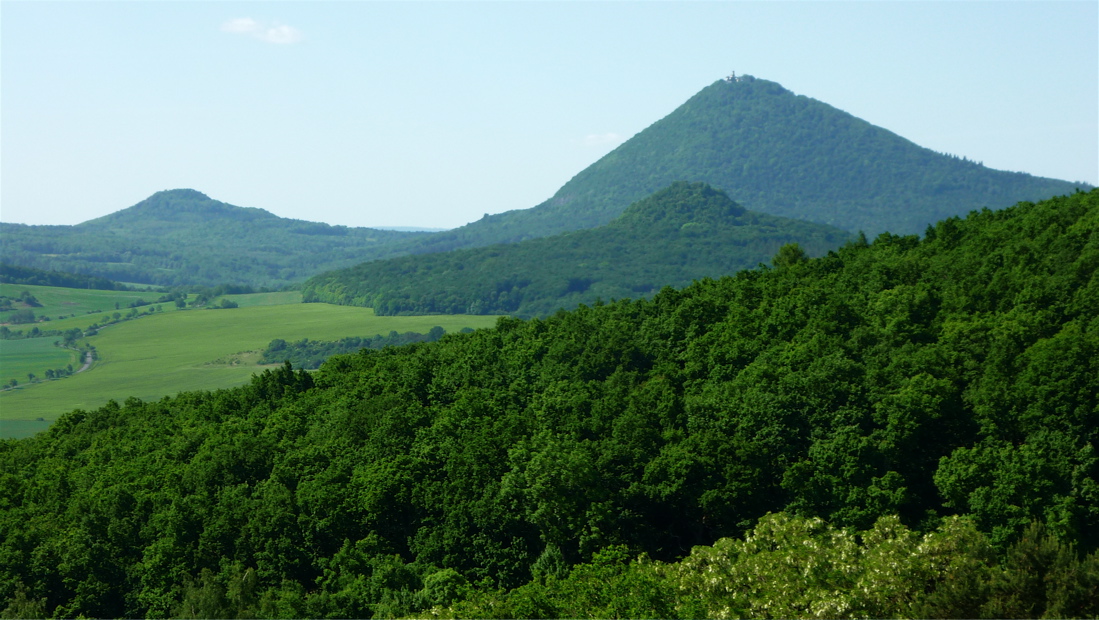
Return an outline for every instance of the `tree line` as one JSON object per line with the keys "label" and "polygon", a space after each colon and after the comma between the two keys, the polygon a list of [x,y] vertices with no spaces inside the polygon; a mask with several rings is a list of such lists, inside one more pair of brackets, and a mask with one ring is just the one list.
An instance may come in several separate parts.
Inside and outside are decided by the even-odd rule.
{"label": "tree line", "polygon": [[45,270],[0,263],[0,283],[20,284],[103,290],[129,290],[129,288],[117,282],[96,276]]}
{"label": "tree line", "polygon": [[[273,340],[263,352],[259,364],[277,364],[288,362],[295,368],[312,370],[319,368],[324,361],[335,355],[355,353],[364,349],[372,349],[377,350],[392,346],[399,346],[422,342],[435,342],[445,334],[445,329],[440,326],[435,326],[426,334],[411,332],[399,333],[391,330],[387,335],[378,334],[372,337],[348,337],[333,341],[320,341],[307,339],[291,342],[280,339]],[[463,332],[473,331],[471,328],[463,328]]]}

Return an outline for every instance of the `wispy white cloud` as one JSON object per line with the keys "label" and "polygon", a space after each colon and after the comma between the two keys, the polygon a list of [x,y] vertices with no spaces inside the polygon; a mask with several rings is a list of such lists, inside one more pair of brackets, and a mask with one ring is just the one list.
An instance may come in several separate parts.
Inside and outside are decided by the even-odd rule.
{"label": "wispy white cloud", "polygon": [[292,44],[301,41],[303,37],[299,30],[291,26],[279,24],[265,24],[248,17],[229,19],[221,25],[221,30],[227,33],[248,36],[271,44]]}
{"label": "wispy white cloud", "polygon": [[220,28],[224,32],[239,34],[252,34],[261,30],[260,24],[255,20],[251,18],[238,18],[225,21]]}
{"label": "wispy white cloud", "polygon": [[616,145],[624,141],[624,137],[617,133],[610,132],[601,134],[590,134],[584,137],[582,142],[585,146],[594,147],[600,147],[610,145]]}

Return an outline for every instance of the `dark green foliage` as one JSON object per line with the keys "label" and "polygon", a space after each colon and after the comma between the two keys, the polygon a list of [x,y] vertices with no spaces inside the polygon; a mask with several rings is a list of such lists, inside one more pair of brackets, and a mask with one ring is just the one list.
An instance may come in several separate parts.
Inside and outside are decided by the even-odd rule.
{"label": "dark green foliage", "polygon": [[665,286],[683,287],[698,278],[724,276],[766,261],[786,243],[800,243],[817,256],[837,246],[850,236],[835,228],[744,211],[723,193],[703,184],[676,183],[631,206],[618,219],[602,227],[507,245],[377,261],[314,277],[303,287],[304,300],[370,306],[379,314],[428,313],[509,314],[525,316],[545,316],[561,308],[571,309],[584,302],[650,296]]}
{"label": "dark green foliage", "polygon": [[434,252],[512,242],[607,224],[631,204],[676,181],[704,182],[727,192],[731,198],[751,211],[821,223],[874,235],[884,231],[909,234],[921,233],[928,224],[978,207],[1003,208],[1022,200],[1039,200],[1090,186],[985,168],[982,164],[934,152],[819,101],[791,93],[777,83],[745,76],[735,81],[718,81],[702,90],[684,104],[572,178],[549,199],[534,208],[492,215],[457,229],[417,240],[413,252]]}
{"label": "dark green foliage", "polygon": [[353,265],[362,261],[393,254],[392,245],[421,234],[346,227],[281,218],[261,209],[238,207],[219,202],[193,190],[173,190],[160,192],[130,208],[73,226],[35,226],[1,223],[0,233],[4,240],[2,256],[5,263],[41,270],[61,270],[97,277],[78,286],[107,279],[165,286],[190,285],[214,286],[226,282],[273,288],[302,281],[320,271]]}
{"label": "dark green foliage", "polygon": [[[1099,482],[1099,190],[940,222],[918,238],[885,234],[806,261],[788,249],[780,265],[663,291],[648,300],[597,305],[529,321],[502,317],[494,329],[445,336],[441,341],[333,357],[312,375],[283,366],[238,389],[190,393],[69,413],[36,438],[0,442],[0,596],[13,612],[70,617],[161,617],[175,615],[345,617],[418,615],[437,605],[487,616],[936,616],[1094,616],[1099,535]],[[690,581],[692,561],[730,571],[729,582],[755,574],[773,576],[733,590]],[[893,589],[848,587],[853,583],[884,584]],[[835,591],[857,597],[838,607]]]}
{"label": "dark green foliage", "polygon": [[581,564],[558,576],[537,580],[509,592],[493,591],[479,592],[449,609],[433,610],[435,617],[460,618],[677,618],[684,617],[677,608],[676,584],[662,575],[659,566],[644,558],[633,558],[625,546],[609,546],[593,555],[588,563]]}
{"label": "dark green foliage", "polygon": [[989,586],[990,596],[982,610],[986,617],[1003,618],[1099,617],[1099,553],[1093,552],[1081,561],[1073,547],[1050,535],[1040,523],[1033,523],[1009,550],[1003,563],[1003,570],[995,573]]}
{"label": "dark green foliage", "polygon": [[441,326],[435,326],[426,334],[407,332],[403,334],[393,331],[384,336],[380,334],[367,338],[352,337],[344,338],[337,341],[314,341],[307,339],[289,343],[282,339],[273,340],[262,354],[259,363],[264,364],[281,363],[288,360],[293,367],[303,369],[317,369],[326,360],[334,355],[355,353],[363,349],[379,350],[391,346],[401,346],[413,343],[438,341],[446,332]]}
{"label": "dark green foliage", "polygon": [[27,307],[13,312],[7,317],[7,321],[13,324],[21,324],[32,323],[36,321],[36,317],[33,311]]}
{"label": "dark green foliage", "polygon": [[[107,279],[94,276],[43,270],[0,263],[0,283],[4,283],[61,287],[106,290],[128,290],[128,287],[121,284]],[[5,236],[5,247],[9,241]]]}

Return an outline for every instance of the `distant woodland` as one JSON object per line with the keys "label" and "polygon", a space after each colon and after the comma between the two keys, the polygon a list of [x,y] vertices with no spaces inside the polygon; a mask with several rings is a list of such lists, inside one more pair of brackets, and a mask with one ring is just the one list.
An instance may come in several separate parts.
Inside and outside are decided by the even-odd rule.
{"label": "distant woodland", "polygon": [[393,346],[401,346],[416,343],[438,341],[446,332],[441,326],[435,326],[426,334],[411,332],[399,333],[393,330],[387,335],[378,334],[372,337],[349,337],[334,341],[321,341],[305,339],[289,342],[282,339],[273,340],[263,352],[259,364],[279,364],[287,362],[294,368],[313,370],[319,368],[322,363],[334,355],[356,353],[364,349],[378,350]]}
{"label": "distant woodland", "polygon": [[1,258],[5,263],[38,269],[78,273],[125,283],[165,286],[216,286],[222,284],[246,285],[258,288],[277,288],[300,282],[320,271],[348,266],[390,253],[389,245],[425,234],[345,227],[281,218],[261,209],[239,207],[216,201],[195,190],[172,190],[160,192],[130,208],[74,226],[34,226],[0,223],[0,235],[4,240]]}
{"label": "distant woodland", "polygon": [[511,244],[369,262],[345,270],[322,274],[309,280],[303,287],[304,300],[372,307],[379,314],[508,314],[522,316],[545,316],[562,308],[571,309],[582,303],[649,296],[665,286],[681,287],[703,277],[718,277],[767,262],[784,244],[795,243],[809,254],[820,256],[852,236],[837,228],[746,211],[721,192],[703,184],[676,183],[631,206],[618,219],[602,227]]}
{"label": "distant woodland", "polygon": [[315,374],[281,366],[236,389],[183,393],[150,403],[132,399],[63,416],[47,431],[29,439],[0,441],[0,593],[7,617],[747,617],[1096,617],[1099,604],[1099,191],[943,219],[919,237],[885,233],[852,240],[816,259],[792,244],[780,247],[768,265],[655,293],[651,298],[589,305],[537,319],[501,318],[494,329],[446,335],[439,341],[331,357]]}
{"label": "distant woodland", "polygon": [[127,290],[126,286],[104,278],[94,276],[28,268],[0,263],[0,283],[49,286],[103,290]]}

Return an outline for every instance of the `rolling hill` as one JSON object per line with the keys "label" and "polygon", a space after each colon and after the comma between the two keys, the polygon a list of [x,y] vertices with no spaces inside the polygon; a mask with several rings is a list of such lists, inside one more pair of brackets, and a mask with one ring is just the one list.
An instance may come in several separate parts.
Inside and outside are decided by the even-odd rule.
{"label": "rolling hill", "polygon": [[573,308],[582,303],[651,295],[665,286],[682,287],[697,279],[727,275],[769,260],[784,244],[796,242],[812,255],[822,255],[851,236],[835,227],[746,211],[722,192],[701,183],[678,182],[629,207],[621,216],[604,226],[509,244],[376,261],[316,276],[305,283],[304,300],[367,306],[380,314],[427,313],[547,315],[561,308]]}
{"label": "rolling hill", "polygon": [[390,254],[394,244],[426,234],[355,228],[282,218],[262,209],[238,207],[214,200],[195,190],[179,189],[159,192],[132,207],[73,226],[34,226],[0,223],[3,262],[24,267],[92,275],[123,282],[160,285],[215,285],[223,283],[244,284],[260,287],[278,287],[302,281],[320,271],[343,267]]}
{"label": "rolling hill", "polygon": [[712,83],[672,112],[576,175],[550,198],[536,207],[488,216],[462,227],[411,242],[414,254],[512,242],[607,224],[630,204],[676,181],[704,182],[727,192],[734,201],[753,211],[826,224],[873,237],[884,231],[900,234],[920,233],[935,221],[983,207],[1002,208],[1023,200],[1037,200],[1070,193],[1087,185],[986,168],[980,163],[937,153],[822,102],[793,93],[774,82],[746,76]]}

